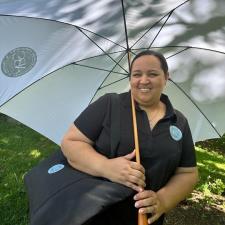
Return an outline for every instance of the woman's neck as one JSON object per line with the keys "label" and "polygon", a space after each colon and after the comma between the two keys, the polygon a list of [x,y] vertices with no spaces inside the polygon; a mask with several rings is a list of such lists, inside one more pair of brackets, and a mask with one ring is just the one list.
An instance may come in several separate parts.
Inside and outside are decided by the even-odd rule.
{"label": "woman's neck", "polygon": [[147,106],[142,106],[140,105],[139,107],[146,112],[151,129],[156,125],[158,121],[164,117],[166,112],[166,107],[164,103],[160,101],[155,104],[154,104]]}
{"label": "woman's neck", "polygon": [[159,110],[162,106],[163,103],[161,101],[157,101],[157,102],[147,105],[143,105],[139,104],[139,107],[143,110],[147,112],[145,113],[155,112],[153,111]]}

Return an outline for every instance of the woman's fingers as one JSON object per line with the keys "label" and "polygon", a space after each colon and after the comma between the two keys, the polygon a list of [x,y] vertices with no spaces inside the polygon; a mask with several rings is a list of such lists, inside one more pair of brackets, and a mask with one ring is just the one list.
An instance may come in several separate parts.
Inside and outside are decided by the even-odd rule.
{"label": "woman's fingers", "polygon": [[137,170],[143,173],[144,174],[145,174],[145,170],[143,166],[140,164],[136,162],[131,161],[130,163],[130,167],[135,170]]}
{"label": "woman's fingers", "polygon": [[123,156],[124,158],[128,160],[132,160],[136,155],[136,153],[134,149],[132,152],[127,154],[128,155]]}
{"label": "woman's fingers", "polygon": [[152,191],[148,190],[144,190],[144,191],[138,193],[134,196],[134,200],[136,200],[135,205],[136,208],[139,208],[141,213],[152,213],[156,210],[158,202],[158,199],[156,193]]}
{"label": "woman's fingers", "polygon": [[147,214],[151,213],[152,215],[155,214],[157,207],[155,206],[148,206],[150,207],[141,208],[139,209],[139,213],[143,214]]}
{"label": "woman's fingers", "polygon": [[157,194],[153,191],[149,190],[145,190],[145,191],[138,193],[134,196],[134,200],[139,200],[151,198],[157,198]]}
{"label": "woman's fingers", "polygon": [[142,175],[136,175],[138,176],[132,175],[130,175],[128,181],[129,179],[129,183],[130,182],[137,185],[138,186],[144,188],[146,186],[145,181],[145,177],[142,173]]}
{"label": "woman's fingers", "polygon": [[[137,163],[135,162],[130,162],[130,167],[128,171],[127,181],[130,182],[135,185],[139,187],[144,188],[146,186],[145,181],[145,172],[143,167]],[[141,188],[137,189],[140,190],[140,189]]]}
{"label": "woman's fingers", "polygon": [[164,212],[164,209],[158,197],[156,192],[149,190],[145,190],[143,191],[138,193],[134,196],[134,200],[136,200],[135,205],[135,207],[139,209],[139,213],[145,214],[149,214],[150,212],[151,216],[148,219],[148,223],[150,224],[157,220]]}
{"label": "woman's fingers", "polygon": [[138,192],[142,191],[145,186],[146,186],[145,181],[145,172],[144,167],[135,162],[131,161],[135,155],[135,151],[133,151],[125,156],[111,159],[109,159],[106,168],[105,166],[105,170],[106,178],[107,178],[112,181],[115,182],[122,184],[131,188]]}
{"label": "woman's fingers", "polygon": [[157,204],[157,199],[153,198],[149,198],[141,200],[135,202],[135,206],[138,208],[145,207],[153,206]]}
{"label": "woman's fingers", "polygon": [[136,191],[137,192],[143,191],[143,188],[139,186],[134,184],[135,183],[127,182],[125,183],[124,184],[124,185]]}

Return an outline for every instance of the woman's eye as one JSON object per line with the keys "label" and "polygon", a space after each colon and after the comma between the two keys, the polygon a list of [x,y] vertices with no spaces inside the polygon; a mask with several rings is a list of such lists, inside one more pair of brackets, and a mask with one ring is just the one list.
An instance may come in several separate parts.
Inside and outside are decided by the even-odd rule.
{"label": "woman's eye", "polygon": [[149,73],[148,76],[154,77],[158,75],[158,73]]}
{"label": "woman's eye", "polygon": [[140,77],[142,75],[139,73],[135,73],[131,75],[134,77]]}

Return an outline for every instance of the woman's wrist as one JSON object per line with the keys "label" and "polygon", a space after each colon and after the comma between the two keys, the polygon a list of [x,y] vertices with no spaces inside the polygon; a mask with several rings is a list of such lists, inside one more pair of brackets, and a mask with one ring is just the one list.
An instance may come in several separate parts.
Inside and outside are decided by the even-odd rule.
{"label": "woman's wrist", "polygon": [[160,210],[162,213],[163,214],[168,212],[169,210],[170,212],[170,208],[166,202],[167,202],[165,198],[166,198],[165,195],[163,188],[161,189],[157,192],[156,192],[159,202],[160,206]]}
{"label": "woman's wrist", "polygon": [[98,176],[104,178],[109,179],[109,168],[108,170],[109,164],[109,159],[103,156],[102,157],[99,161],[96,168]]}

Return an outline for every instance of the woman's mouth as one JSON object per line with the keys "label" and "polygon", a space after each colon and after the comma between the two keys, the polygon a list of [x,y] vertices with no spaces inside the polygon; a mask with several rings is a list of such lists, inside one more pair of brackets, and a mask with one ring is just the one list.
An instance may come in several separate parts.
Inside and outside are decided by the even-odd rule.
{"label": "woman's mouth", "polygon": [[150,92],[151,88],[138,88],[140,92],[145,93]]}

